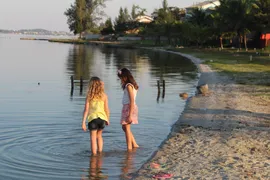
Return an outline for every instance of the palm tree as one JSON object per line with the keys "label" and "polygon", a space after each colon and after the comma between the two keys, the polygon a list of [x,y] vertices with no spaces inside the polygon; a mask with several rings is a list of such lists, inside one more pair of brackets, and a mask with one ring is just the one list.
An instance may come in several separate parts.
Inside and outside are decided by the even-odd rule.
{"label": "palm tree", "polygon": [[254,0],[220,0],[221,6],[220,4],[219,12],[224,19],[224,23],[226,23],[227,24],[230,31],[235,31],[237,34],[239,41],[239,47],[241,50],[241,45],[242,39],[244,39],[244,43],[246,50],[247,48],[247,34],[250,33],[250,28],[252,21],[252,12]]}
{"label": "palm tree", "polygon": [[212,26],[211,28],[213,32],[213,35],[219,39],[220,47],[222,49],[224,48],[223,44],[223,40],[225,32],[227,31],[226,29],[226,25],[223,20],[221,14],[216,11],[215,13],[210,15],[212,22]]}
{"label": "palm tree", "polygon": [[[195,41],[198,47],[201,44],[206,42],[210,37],[211,36],[210,31],[213,25],[212,13],[207,13],[206,11],[198,8],[195,8],[191,13],[191,17],[187,19],[190,24],[189,27],[190,28],[190,32],[188,33],[192,41]],[[193,33],[190,33],[191,32]]]}
{"label": "palm tree", "polygon": [[270,29],[270,0],[256,0],[253,4],[253,13],[256,19],[257,22],[258,20],[263,27],[261,28],[265,28]]}
{"label": "palm tree", "polygon": [[207,25],[207,15],[205,11],[201,9],[197,8],[194,8],[191,14],[191,16],[188,21],[193,24],[195,24],[202,27]]}
{"label": "palm tree", "polygon": [[168,37],[168,42],[171,43],[171,33],[172,27],[175,22],[175,18],[168,5],[167,0],[163,0],[162,3],[162,8],[157,9],[156,8],[152,14],[153,18],[154,16],[154,21],[153,26],[155,30],[157,36],[156,43],[160,43],[160,37],[163,35],[167,37]]}
{"label": "palm tree", "polygon": [[216,8],[216,9],[210,16],[212,23],[212,28],[211,26],[214,35],[219,39],[220,48],[222,49],[224,48],[223,43],[223,39],[232,39],[235,33],[234,32],[233,24],[231,18],[233,18],[233,16],[231,16],[231,14],[229,10],[231,8],[230,1],[226,0],[221,0],[221,5],[217,7]]}

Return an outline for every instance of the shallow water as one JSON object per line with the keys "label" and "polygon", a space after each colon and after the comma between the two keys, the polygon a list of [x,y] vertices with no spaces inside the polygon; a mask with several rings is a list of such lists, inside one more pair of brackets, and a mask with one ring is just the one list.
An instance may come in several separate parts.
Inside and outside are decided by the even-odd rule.
{"label": "shallow water", "polygon": [[[188,60],[172,54],[142,50],[109,48],[104,48],[92,46],[51,43],[43,41],[21,41],[18,36],[9,36],[0,34],[0,168],[0,179],[21,179],[25,180],[38,179],[93,179],[116,179],[125,178],[127,174],[135,171],[147,160],[169,133],[172,125],[176,121],[184,107],[186,103],[177,96],[181,92],[193,93],[197,80],[197,74],[195,66]],[[111,114],[111,125],[105,128],[103,135],[104,139],[104,153],[102,157],[96,158],[90,158],[89,133],[84,133],[81,129],[81,120],[85,97],[85,87],[82,96],[79,91],[79,84],[75,84],[74,94],[70,97],[70,76],[74,76],[77,80],[82,76],[86,80],[93,76],[98,76],[105,81],[105,89],[108,95]],[[131,70],[140,87],[137,98],[137,102],[139,109],[139,124],[131,127],[140,148],[133,152],[126,153],[125,137],[120,125],[121,98],[123,93],[120,86],[120,82],[116,75],[117,70],[122,67],[126,67]],[[166,91],[165,98],[157,100],[157,80],[166,80]]]}

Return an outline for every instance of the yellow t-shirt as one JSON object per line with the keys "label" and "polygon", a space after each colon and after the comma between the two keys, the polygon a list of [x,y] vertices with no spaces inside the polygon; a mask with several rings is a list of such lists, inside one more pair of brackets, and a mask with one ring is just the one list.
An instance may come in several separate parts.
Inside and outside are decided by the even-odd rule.
{"label": "yellow t-shirt", "polygon": [[104,101],[100,100],[91,100],[89,103],[89,109],[88,122],[90,122],[95,119],[99,118],[103,120],[108,121],[108,118],[104,109]]}

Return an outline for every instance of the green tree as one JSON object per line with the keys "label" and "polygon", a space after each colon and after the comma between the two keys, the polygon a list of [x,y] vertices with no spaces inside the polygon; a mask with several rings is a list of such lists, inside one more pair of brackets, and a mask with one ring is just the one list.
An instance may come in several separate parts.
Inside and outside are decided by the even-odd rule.
{"label": "green tree", "polygon": [[[270,30],[270,0],[256,0],[253,6],[254,7],[253,11],[254,17],[254,26],[255,24],[257,29],[256,30],[259,38],[262,34],[268,33]],[[264,46],[267,46],[267,42],[266,40]]]}
{"label": "green tree", "polygon": [[162,3],[162,7],[163,8],[157,9],[156,8],[152,14],[153,18],[154,16],[155,23],[163,24],[172,23],[175,21],[174,17],[171,11],[169,11],[169,9],[168,5],[167,0],[163,0]]}
{"label": "green tree", "polygon": [[[174,20],[179,21],[181,21],[182,17],[185,15],[185,12],[182,11],[184,10],[177,7],[169,7],[169,10],[172,15]],[[184,13],[184,15],[182,14]]]}
{"label": "green tree", "polygon": [[74,4],[71,4],[71,7],[66,10],[64,14],[68,17],[67,22],[69,26],[70,31],[71,31],[75,34],[80,34],[80,38],[83,31],[83,27],[84,13],[85,0],[76,0]]}
{"label": "green tree", "polygon": [[168,4],[167,0],[163,0],[162,3],[162,9],[165,11],[169,10],[168,9]]}
{"label": "green tree", "polygon": [[101,31],[101,34],[105,35],[109,34],[113,34],[114,32],[113,26],[111,18],[108,18],[105,22],[104,27]]}
{"label": "green tree", "polygon": [[256,0],[253,4],[254,10],[253,8],[253,13],[255,17],[255,21],[257,22],[257,25],[260,25],[261,30],[270,30],[270,0]]}
{"label": "green tree", "polygon": [[190,40],[190,41],[195,42],[197,46],[201,45],[213,37],[213,34],[211,33],[213,26],[213,21],[212,14],[207,12],[203,10],[198,8],[194,8],[192,12],[191,11],[191,16],[188,20],[189,24],[188,23],[189,32],[185,32],[187,33]]}
{"label": "green tree", "polygon": [[134,4],[133,4],[131,12],[131,16],[132,20],[135,20],[136,19],[138,15],[137,14],[137,9],[140,7],[138,6]]}
{"label": "green tree", "polygon": [[119,10],[119,15],[116,17],[115,21],[116,25],[118,23],[124,23],[129,21],[130,19],[129,12],[128,14],[128,9],[126,8],[123,9],[121,6]]}
{"label": "green tree", "polygon": [[80,38],[82,33],[83,32],[88,31],[90,32],[95,31],[98,27],[98,25],[97,25],[104,15],[105,14],[103,10],[104,6],[105,8],[105,2],[108,0],[75,0],[74,4],[71,4],[70,8],[67,9],[64,14],[67,16],[67,22],[69,26],[70,31],[71,31],[75,34],[80,34]]}
{"label": "green tree", "polygon": [[223,41],[224,38],[228,37],[229,33],[227,25],[224,21],[224,20],[220,13],[219,14],[217,10],[216,12],[210,15],[210,17],[212,21],[211,25],[211,29],[210,29],[212,32],[214,38],[216,37],[219,41],[220,48],[222,49],[224,48]]}
{"label": "green tree", "polygon": [[188,21],[192,24],[199,25],[197,26],[203,27],[208,25],[207,18],[208,18],[206,12],[203,10],[198,8],[194,8],[191,14],[191,16]]}
{"label": "green tree", "polygon": [[156,38],[156,44],[160,44],[160,40],[161,36],[165,36],[168,38],[168,42],[171,43],[171,33],[172,27],[175,21],[175,19],[172,13],[169,8],[167,0],[163,0],[162,3],[162,8],[157,9],[156,8],[152,14],[153,18],[154,16],[154,21],[152,26],[153,30],[153,34],[155,34]]}
{"label": "green tree", "polygon": [[133,21],[139,16],[145,15],[146,11],[147,12],[145,8],[142,8],[137,5],[133,4],[131,12],[131,18]]}
{"label": "green tree", "polygon": [[252,20],[254,15],[252,13],[253,6],[254,0],[220,0],[221,5],[220,6],[220,12],[224,19],[224,21],[227,25],[229,29],[229,31],[238,33],[237,34],[239,43],[239,48],[241,48],[242,41],[244,41],[245,48],[247,49],[247,34],[251,32],[252,28]]}
{"label": "green tree", "polygon": [[126,6],[124,9],[124,22],[127,22],[131,20],[128,10],[128,9]]}
{"label": "green tree", "polygon": [[73,34],[78,34],[78,32],[76,28],[77,17],[76,12],[76,7],[73,3],[71,6],[71,7],[66,10],[64,14],[65,15],[67,16],[67,23],[71,32],[75,33]]}
{"label": "green tree", "polygon": [[119,33],[123,33],[125,31],[129,29],[129,25],[128,25],[131,19],[130,20],[130,16],[127,8],[124,8],[124,10],[121,6],[119,10],[119,14],[115,19],[115,31]]}
{"label": "green tree", "polygon": [[86,6],[85,2],[86,4],[85,0],[76,0],[76,18],[77,16],[76,22],[76,26],[75,26],[77,30],[77,31],[80,35],[80,39],[82,35],[83,30],[84,31],[85,11],[85,6]]}

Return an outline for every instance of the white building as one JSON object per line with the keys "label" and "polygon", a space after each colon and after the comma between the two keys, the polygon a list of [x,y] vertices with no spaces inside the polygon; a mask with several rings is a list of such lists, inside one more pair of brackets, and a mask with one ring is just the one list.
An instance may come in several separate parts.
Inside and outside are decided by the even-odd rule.
{"label": "white building", "polygon": [[145,15],[141,15],[143,16],[139,16],[134,20],[141,23],[151,23],[153,20],[153,18],[149,16]]}
{"label": "white building", "polygon": [[204,10],[213,9],[218,6],[220,6],[220,1],[218,0],[207,0],[209,1],[199,2],[201,3],[196,3],[191,6],[186,8],[187,13],[190,13],[188,12],[192,11],[192,9],[197,8]]}

